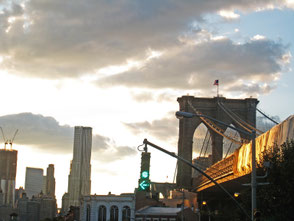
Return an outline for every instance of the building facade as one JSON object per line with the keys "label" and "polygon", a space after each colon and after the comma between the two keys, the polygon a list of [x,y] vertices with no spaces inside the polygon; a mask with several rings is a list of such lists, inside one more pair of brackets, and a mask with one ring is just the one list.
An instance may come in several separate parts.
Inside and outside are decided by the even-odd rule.
{"label": "building facade", "polygon": [[76,126],[74,132],[73,158],[70,168],[70,172],[68,182],[68,206],[80,206],[80,196],[90,195],[91,187],[91,166],[90,162],[91,160],[92,138],[92,128],[88,127]]}
{"label": "building facade", "polygon": [[53,198],[55,198],[55,186],[56,182],[55,184],[54,170],[54,166],[53,164],[49,164],[48,169],[47,167],[46,183],[46,192],[45,192],[47,196],[49,196]]}
{"label": "building facade", "polygon": [[110,220],[117,221],[130,221],[135,219],[135,194],[128,194],[114,195],[111,194],[107,195],[97,195],[85,196],[82,198],[80,210],[80,221],[106,221]]}
{"label": "building facade", "polygon": [[34,168],[26,167],[25,187],[25,191],[27,195],[28,198],[32,198],[33,195],[37,196],[42,190],[43,192],[43,169],[39,168]]}
{"label": "building facade", "polygon": [[162,207],[146,207],[136,211],[136,216],[135,220],[138,221],[200,221],[199,217],[190,209],[192,208],[182,208]]}
{"label": "building facade", "polygon": [[18,221],[38,221],[48,219],[52,219],[57,216],[56,215],[57,209],[56,203],[56,199],[42,194],[38,194],[37,196],[34,195],[31,200],[28,198],[25,193],[18,199],[17,204]]}
{"label": "building facade", "polygon": [[0,149],[0,190],[2,193],[2,202],[0,202],[0,204],[8,205],[13,207],[14,206],[15,196],[15,182],[17,163],[17,153],[19,153],[15,150]]}

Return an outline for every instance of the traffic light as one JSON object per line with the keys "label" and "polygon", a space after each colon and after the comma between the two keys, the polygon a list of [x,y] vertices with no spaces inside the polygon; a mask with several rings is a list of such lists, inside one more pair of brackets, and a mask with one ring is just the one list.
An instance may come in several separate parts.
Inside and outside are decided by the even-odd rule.
{"label": "traffic light", "polygon": [[146,152],[142,152],[141,159],[141,167],[139,183],[139,190],[142,191],[149,191],[150,189],[150,181],[149,177],[150,175],[149,171],[150,167],[150,153]]}

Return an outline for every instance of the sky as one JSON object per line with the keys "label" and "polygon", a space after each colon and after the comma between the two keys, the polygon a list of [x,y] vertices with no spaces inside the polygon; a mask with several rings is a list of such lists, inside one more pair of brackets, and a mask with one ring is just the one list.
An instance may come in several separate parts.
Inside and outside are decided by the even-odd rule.
{"label": "sky", "polygon": [[[136,148],[143,142],[144,138],[173,152],[177,152],[178,122],[174,114],[178,109],[177,98],[186,95],[202,97],[216,97],[216,87],[212,84],[217,78],[220,83],[219,89],[221,95],[230,98],[256,97],[260,101],[258,108],[271,116],[276,116],[283,120],[293,113],[294,78],[293,74],[294,32],[294,0],[251,0],[241,1],[225,0],[195,1],[151,0],[146,1],[120,0],[116,1],[108,0],[24,0],[0,0],[0,92],[1,96],[0,123],[7,139],[12,138],[16,129],[19,129],[12,147],[18,151],[16,186],[24,186],[25,167],[36,167],[46,169],[51,162],[55,165],[56,193],[59,205],[63,193],[67,191],[67,182],[72,155],[74,126],[89,126],[93,128],[92,163],[92,193],[101,194],[131,192],[137,187],[140,167],[140,151]],[[150,176],[152,181],[161,182],[173,182],[176,162],[168,156],[149,148],[151,155],[151,165]]]}

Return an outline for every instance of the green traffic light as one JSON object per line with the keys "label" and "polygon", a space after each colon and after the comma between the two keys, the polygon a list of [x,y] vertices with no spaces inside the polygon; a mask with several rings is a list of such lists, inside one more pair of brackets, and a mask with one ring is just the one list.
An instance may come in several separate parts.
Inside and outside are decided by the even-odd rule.
{"label": "green traffic light", "polygon": [[143,181],[139,183],[139,189],[142,190],[147,190],[150,185],[150,183],[148,181],[144,180]]}
{"label": "green traffic light", "polygon": [[144,171],[141,173],[141,177],[144,178],[148,178],[149,176],[149,172],[148,171]]}

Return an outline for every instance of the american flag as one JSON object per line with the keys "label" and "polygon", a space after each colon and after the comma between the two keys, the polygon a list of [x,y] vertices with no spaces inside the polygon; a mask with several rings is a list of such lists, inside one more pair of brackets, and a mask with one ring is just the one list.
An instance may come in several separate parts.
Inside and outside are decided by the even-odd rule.
{"label": "american flag", "polygon": [[219,80],[215,80],[213,85],[219,85]]}

